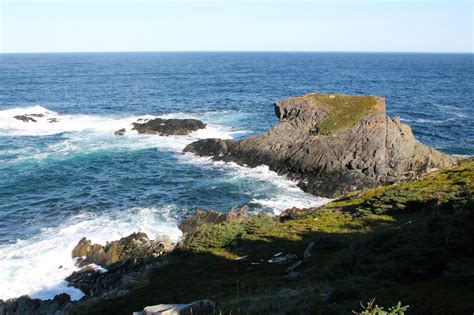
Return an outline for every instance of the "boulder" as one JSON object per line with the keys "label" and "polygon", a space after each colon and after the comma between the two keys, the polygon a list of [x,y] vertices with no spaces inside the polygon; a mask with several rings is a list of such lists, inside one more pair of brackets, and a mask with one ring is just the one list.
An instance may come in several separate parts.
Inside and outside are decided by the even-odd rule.
{"label": "boulder", "polygon": [[72,258],[78,258],[79,265],[85,265],[93,263],[106,268],[115,263],[121,261],[134,258],[137,259],[145,259],[158,257],[171,250],[175,245],[166,237],[161,237],[151,241],[146,234],[140,232],[138,233],[134,233],[117,241],[108,242],[105,246],[98,244],[92,244],[90,240],[82,238],[74,248],[72,252]]}
{"label": "boulder", "polygon": [[206,126],[202,121],[194,119],[168,119],[157,118],[150,120],[143,123],[141,122],[137,122],[132,124],[133,126],[132,130],[136,130],[139,134],[155,134],[164,136],[175,135],[187,135],[192,132],[201,129],[205,128]]}
{"label": "boulder", "polygon": [[202,156],[212,156],[214,160],[232,161],[242,165],[253,167],[264,164],[275,171],[298,181],[301,189],[319,196],[333,197],[342,195],[349,192],[416,177],[432,168],[440,168],[455,165],[458,161],[452,157],[416,142],[410,127],[401,123],[399,118],[392,119],[386,115],[385,98],[374,96],[352,96],[340,94],[319,94],[314,93],[299,97],[295,97],[275,102],[275,112],[280,122],[266,133],[238,140],[203,139],[190,144],[183,150]]}
{"label": "boulder", "polygon": [[187,304],[161,304],[152,306],[148,306],[143,309],[143,311],[134,312],[133,315],[185,315],[208,314],[212,314],[216,306],[214,301],[208,300],[200,300]]}

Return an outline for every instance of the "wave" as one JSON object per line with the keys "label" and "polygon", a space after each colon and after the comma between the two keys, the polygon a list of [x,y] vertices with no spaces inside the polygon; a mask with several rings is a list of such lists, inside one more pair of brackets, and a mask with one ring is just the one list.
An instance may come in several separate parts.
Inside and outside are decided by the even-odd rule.
{"label": "wave", "polygon": [[[85,115],[66,115],[55,112],[36,104],[36,106],[16,108],[0,111],[0,135],[9,136],[47,136],[60,134],[55,142],[42,146],[23,146],[19,148],[0,150],[0,157],[16,157],[8,159],[9,164],[27,160],[42,160],[48,158],[61,158],[76,153],[89,153],[99,151],[139,150],[149,148],[179,152],[188,144],[199,139],[208,138],[214,138],[231,139],[235,135],[249,132],[244,130],[233,130],[229,127],[216,123],[215,121],[220,123],[233,118],[233,113],[227,112],[211,112],[203,113],[200,118],[197,114],[181,113],[173,113],[160,116],[143,115],[139,116],[117,117]],[[168,118],[198,118],[207,123],[206,128],[194,132],[186,136],[172,136],[142,135],[131,129],[132,123],[140,119],[152,119],[157,117]],[[14,118],[15,115],[38,114],[42,117],[33,117],[37,122],[24,122]],[[113,132],[124,127],[127,131],[125,136],[115,136]],[[53,123],[49,121],[54,118],[58,121]]]}
{"label": "wave", "polygon": [[[228,180],[242,187],[248,187],[248,194],[253,196],[251,203],[267,209],[273,214],[277,215],[288,208],[295,207],[303,208],[318,207],[331,201],[331,199],[315,196],[304,192],[297,186],[297,182],[291,180],[284,176],[279,175],[275,172],[270,170],[268,166],[264,165],[252,168],[244,167],[232,162],[213,161],[209,158],[196,156],[189,153],[178,156],[178,160],[182,163],[191,163],[198,167],[211,169],[212,168],[223,170],[229,178]],[[247,185],[239,185],[239,181],[247,181]]]}
{"label": "wave", "polygon": [[0,276],[0,299],[6,299],[28,294],[31,298],[49,299],[63,292],[69,294],[72,299],[76,300],[82,297],[83,293],[79,290],[68,286],[64,279],[77,269],[73,264],[71,256],[72,249],[84,235],[95,243],[104,244],[108,241],[115,240],[138,231],[146,232],[151,239],[158,235],[167,235],[176,242],[182,234],[177,227],[177,221],[171,217],[176,210],[174,205],[161,207],[149,208],[134,208],[123,212],[98,215],[89,212],[85,212],[70,218],[59,227],[41,229],[41,233],[29,239],[19,240],[14,243],[0,246],[0,258],[2,269]]}

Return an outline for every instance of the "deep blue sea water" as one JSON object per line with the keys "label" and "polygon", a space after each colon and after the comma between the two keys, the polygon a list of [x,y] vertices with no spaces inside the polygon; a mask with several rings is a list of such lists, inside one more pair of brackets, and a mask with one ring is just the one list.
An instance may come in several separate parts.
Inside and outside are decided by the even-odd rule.
{"label": "deep blue sea water", "polygon": [[[193,140],[206,137],[239,138],[262,132],[277,123],[272,103],[277,99],[313,92],[380,95],[387,97],[387,112],[411,125],[418,140],[448,153],[463,155],[474,155],[474,54],[278,53],[91,53],[85,54],[0,54],[0,299],[28,293],[36,297],[46,298],[64,290],[78,298],[80,293],[65,286],[61,280],[74,269],[69,252],[83,235],[102,243],[141,229],[151,235],[167,234],[176,239],[180,236],[176,226],[182,218],[197,208],[226,211],[233,206],[247,204],[256,212],[278,213],[288,207],[318,205],[326,200],[301,192],[293,183],[263,167],[251,169],[181,154],[181,149]],[[153,116],[201,119],[209,125],[207,129],[186,137],[166,137],[139,135],[130,132],[124,137],[113,136],[113,132],[141,118]],[[12,117],[24,113],[45,113],[36,123],[24,123]],[[48,123],[47,118],[58,118],[58,123]]]}

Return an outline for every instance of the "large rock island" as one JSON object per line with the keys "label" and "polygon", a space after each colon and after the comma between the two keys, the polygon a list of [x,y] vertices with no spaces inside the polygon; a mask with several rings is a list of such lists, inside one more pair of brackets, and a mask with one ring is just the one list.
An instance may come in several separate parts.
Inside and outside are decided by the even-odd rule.
{"label": "large rock island", "polygon": [[291,178],[298,180],[301,188],[316,195],[333,197],[353,191],[415,177],[433,168],[448,167],[456,164],[456,159],[416,142],[410,127],[401,123],[398,117],[391,119],[386,112],[385,99],[377,96],[353,96],[338,94],[313,94],[285,99],[275,103],[275,112],[281,122],[266,133],[240,140],[203,139],[189,144],[183,151],[195,153],[201,156],[212,156],[217,160],[231,161],[252,167],[264,164],[280,174],[286,174]]}

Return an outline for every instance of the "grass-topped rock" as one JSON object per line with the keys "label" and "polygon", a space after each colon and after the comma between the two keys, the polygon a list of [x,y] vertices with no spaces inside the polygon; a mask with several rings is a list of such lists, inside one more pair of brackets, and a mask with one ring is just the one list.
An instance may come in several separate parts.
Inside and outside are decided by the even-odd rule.
{"label": "grass-topped rock", "polygon": [[285,99],[275,103],[275,112],[281,122],[266,133],[236,141],[232,140],[210,139],[199,140],[187,146],[184,151],[195,153],[202,156],[212,156],[217,160],[232,161],[254,167],[265,163],[273,170],[298,180],[303,189],[314,194],[331,197],[386,183],[390,183],[405,179],[415,178],[431,169],[456,165],[456,159],[417,143],[409,126],[401,123],[399,118],[392,119],[386,115],[385,98],[374,96],[354,96],[339,94],[313,94]]}

